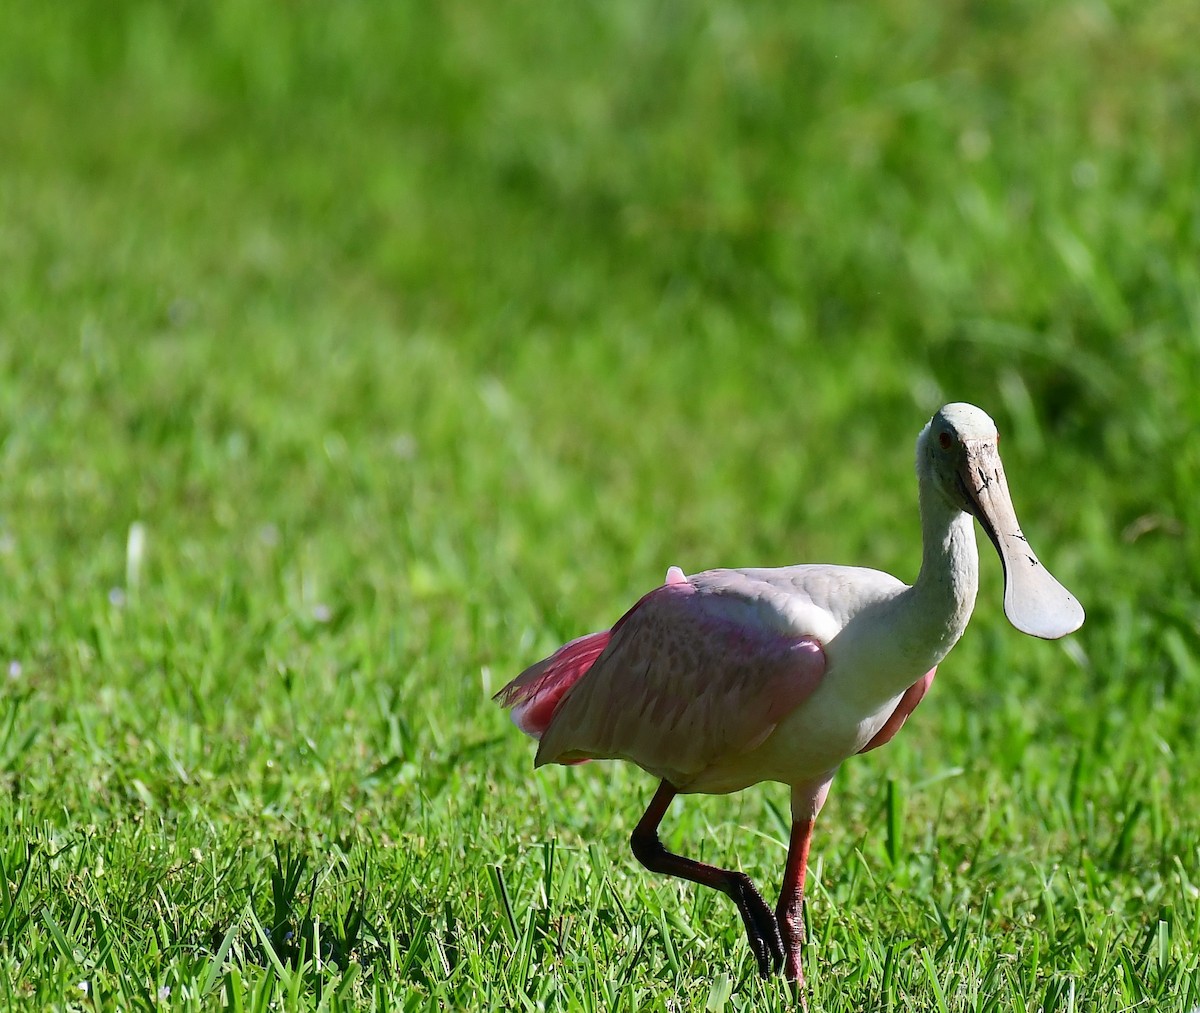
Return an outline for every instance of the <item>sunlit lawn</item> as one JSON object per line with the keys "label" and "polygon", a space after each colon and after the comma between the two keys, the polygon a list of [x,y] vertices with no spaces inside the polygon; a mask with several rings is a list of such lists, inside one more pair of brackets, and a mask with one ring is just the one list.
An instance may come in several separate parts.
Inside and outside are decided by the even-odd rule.
{"label": "sunlit lawn", "polygon": [[[145,3],[0,5],[0,958],[0,1006],[16,1009],[785,1009],[792,1002],[781,982],[759,982],[734,907],[723,897],[642,871],[626,845],[654,782],[620,764],[532,772],[532,748],[488,697],[514,674],[565,639],[610,624],[667,569],[830,561],[877,566],[912,580],[919,556],[912,440],[940,402],[969,399],[996,417],[1017,509],[1040,556],[1089,609],[1083,631],[1054,645],[1022,637],[1002,619],[1000,568],[988,549],[977,616],[925,702],[894,743],[843,768],[814,840],[805,960],[813,1010],[1182,1010],[1200,1002],[1200,597],[1200,134],[1200,9],[1191,0],[999,5],[685,3]],[[773,896],[785,856],[787,790],[769,784],[734,797],[677,802],[663,828],[671,847],[745,870]]]}

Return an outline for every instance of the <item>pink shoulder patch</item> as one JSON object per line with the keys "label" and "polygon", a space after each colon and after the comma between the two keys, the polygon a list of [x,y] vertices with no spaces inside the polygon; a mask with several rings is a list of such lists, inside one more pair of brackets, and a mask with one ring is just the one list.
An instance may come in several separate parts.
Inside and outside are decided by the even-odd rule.
{"label": "pink shoulder patch", "polygon": [[571,641],[561,647],[549,657],[533,665],[500,691],[495,698],[504,706],[511,708],[511,717],[519,729],[538,740],[549,725],[564,695],[591,667],[607,646],[611,637],[609,630],[583,636]]}
{"label": "pink shoulder patch", "polygon": [[894,711],[875,735],[858,753],[866,753],[889,742],[904,724],[907,718],[921,701],[928,690],[934,678],[936,671],[936,667],[928,672],[906,690],[900,699]]}

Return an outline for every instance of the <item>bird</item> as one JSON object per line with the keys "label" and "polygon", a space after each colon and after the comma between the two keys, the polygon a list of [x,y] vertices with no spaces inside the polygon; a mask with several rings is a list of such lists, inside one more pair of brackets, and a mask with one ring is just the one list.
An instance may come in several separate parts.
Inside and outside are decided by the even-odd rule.
{"label": "bird", "polygon": [[[723,891],[738,907],[760,975],[783,974],[804,1001],[801,957],[805,876],[814,825],[842,762],[890,742],[929,690],[938,666],[965,631],[977,597],[979,560],[973,523],[978,521],[1003,563],[1005,617],[1020,632],[1051,641],[1080,628],[1085,612],[1073,595],[1042,565],[1020,529],[999,454],[997,426],[984,410],[962,402],[943,405],[922,429],[915,444],[922,545],[920,571],[911,586],[878,569],[813,563],[772,568],[711,569],[689,575],[672,565],[663,584],[647,592],[610,629],[575,638],[524,671],[495,695],[520,729],[538,741],[534,767],[608,759],[629,761],[658,779],[658,787],[630,838],[633,855],[650,871]],[[791,789],[791,828],[778,905],[772,910],[747,875],[672,853],[659,840],[660,824],[676,795],[734,793],[761,782],[779,782]]]}

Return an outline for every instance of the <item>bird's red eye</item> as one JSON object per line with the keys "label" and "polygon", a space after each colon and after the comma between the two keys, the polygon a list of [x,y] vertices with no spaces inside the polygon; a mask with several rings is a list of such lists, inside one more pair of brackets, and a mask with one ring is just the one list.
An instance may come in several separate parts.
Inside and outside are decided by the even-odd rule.
{"label": "bird's red eye", "polygon": [[944,431],[939,434],[939,444],[943,450],[949,450],[953,445],[954,441],[952,436],[947,432]]}

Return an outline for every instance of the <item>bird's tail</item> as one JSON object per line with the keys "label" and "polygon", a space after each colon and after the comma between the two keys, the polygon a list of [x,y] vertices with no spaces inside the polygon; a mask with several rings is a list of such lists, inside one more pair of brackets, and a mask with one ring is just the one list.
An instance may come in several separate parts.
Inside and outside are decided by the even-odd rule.
{"label": "bird's tail", "polygon": [[511,709],[511,717],[519,729],[538,741],[549,725],[564,695],[591,667],[607,646],[611,637],[611,631],[603,631],[577,638],[564,645],[547,658],[531,666],[497,693],[494,699],[502,705]]}

